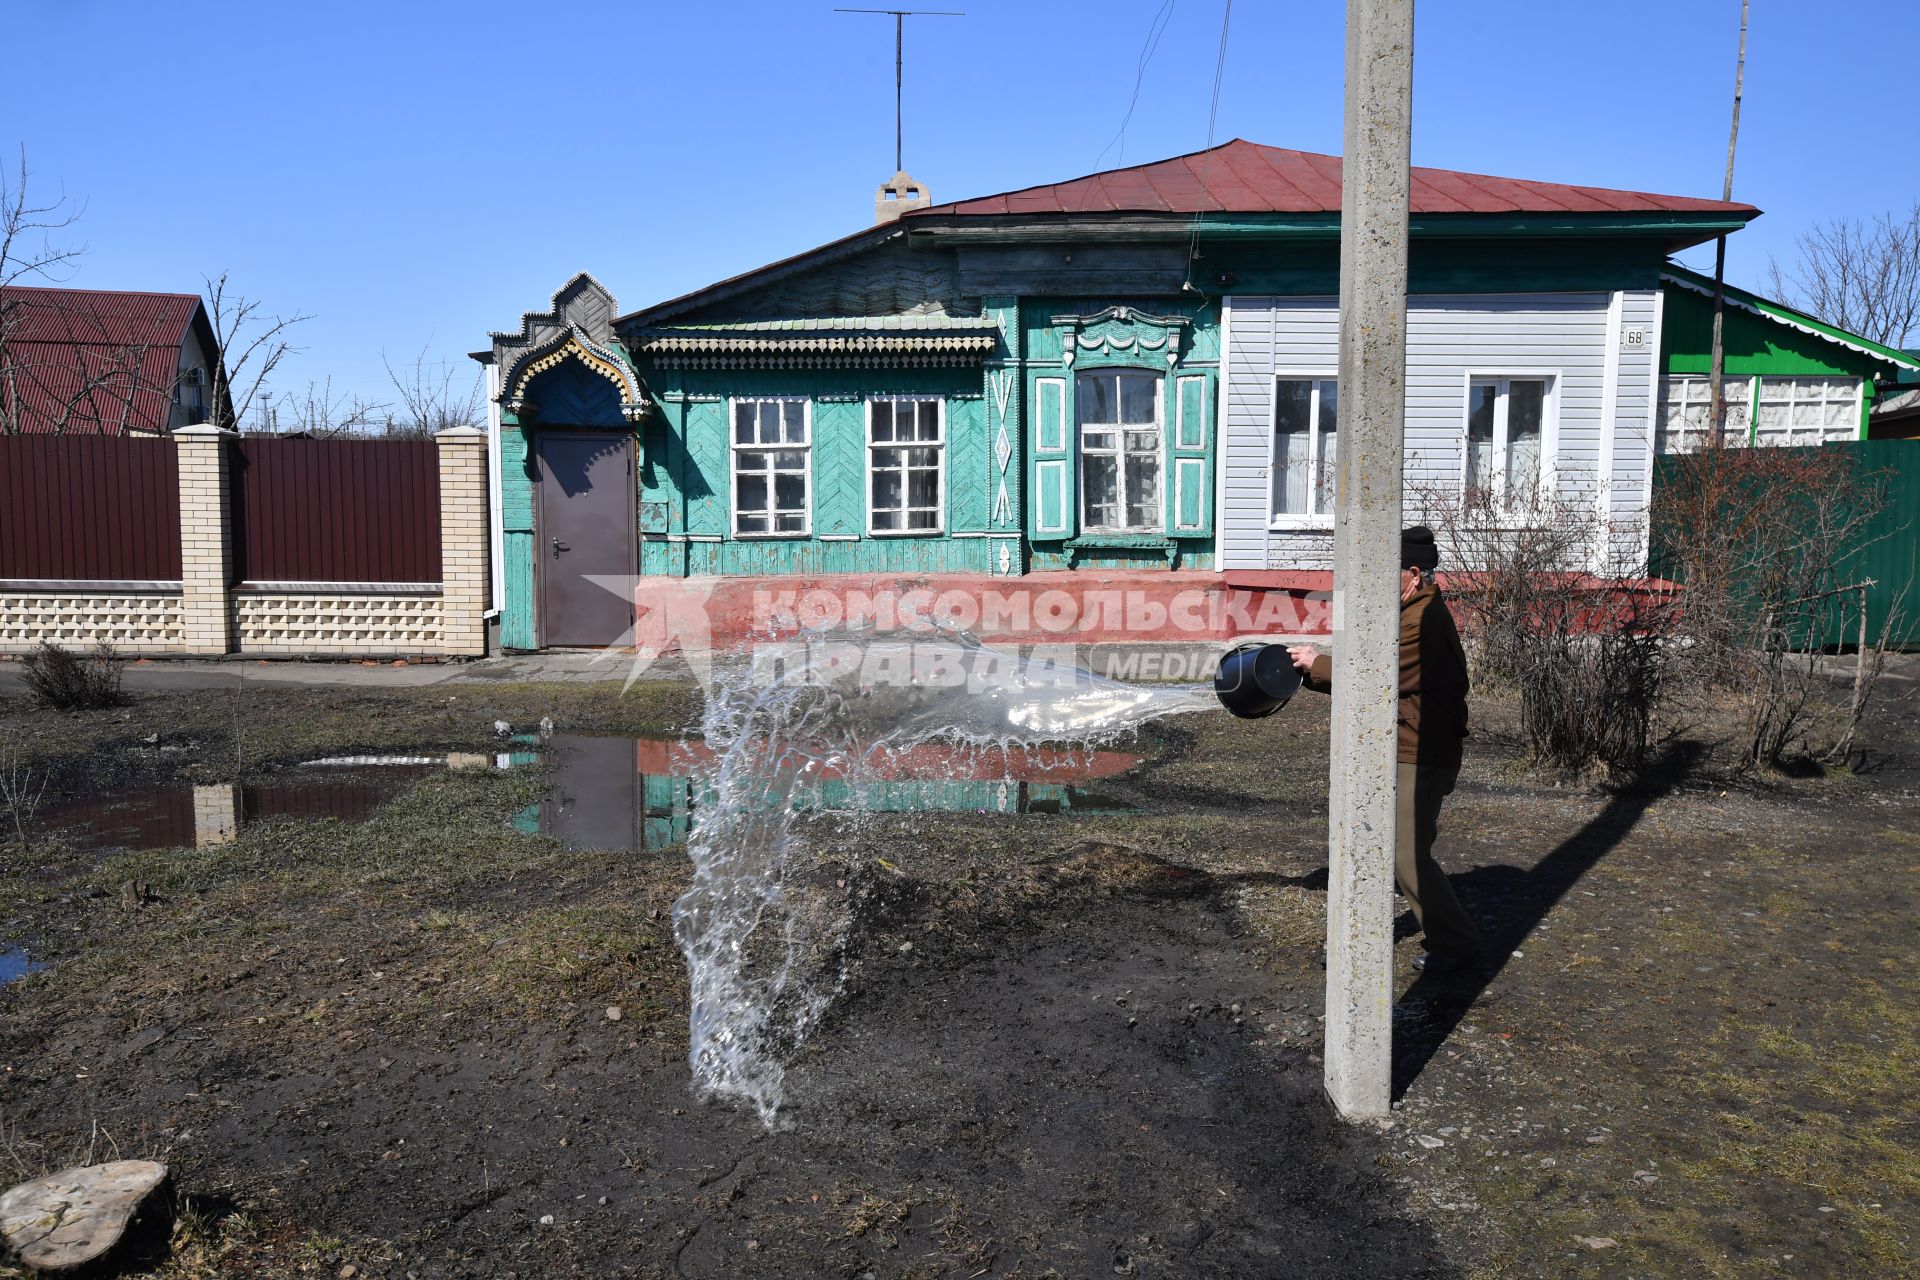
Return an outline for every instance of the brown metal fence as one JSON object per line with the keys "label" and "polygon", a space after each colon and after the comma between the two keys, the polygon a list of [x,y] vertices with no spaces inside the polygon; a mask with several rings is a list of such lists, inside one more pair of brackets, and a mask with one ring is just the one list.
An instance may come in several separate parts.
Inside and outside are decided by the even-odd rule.
{"label": "brown metal fence", "polygon": [[334,440],[244,437],[234,446],[232,492],[236,580],[259,582],[439,582],[441,574],[440,511],[437,447],[432,441]]}
{"label": "brown metal fence", "polygon": [[182,576],[177,448],[171,439],[135,437],[0,435],[0,579],[176,581]]}

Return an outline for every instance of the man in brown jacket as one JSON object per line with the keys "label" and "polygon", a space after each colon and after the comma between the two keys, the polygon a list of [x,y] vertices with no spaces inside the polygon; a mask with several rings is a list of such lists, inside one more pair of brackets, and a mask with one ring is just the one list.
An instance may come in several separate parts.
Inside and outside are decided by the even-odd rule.
{"label": "man in brown jacket", "polygon": [[[1465,658],[1453,618],[1432,576],[1439,558],[1432,530],[1414,525],[1402,534],[1402,596],[1398,733],[1396,878],[1425,935],[1425,954],[1415,959],[1415,967],[1430,973],[1448,972],[1471,965],[1482,947],[1481,935],[1431,853],[1442,801],[1454,789],[1462,758],[1462,742],[1468,732],[1468,680]],[[1331,693],[1331,660],[1313,645],[1301,645],[1289,650],[1307,688]]]}

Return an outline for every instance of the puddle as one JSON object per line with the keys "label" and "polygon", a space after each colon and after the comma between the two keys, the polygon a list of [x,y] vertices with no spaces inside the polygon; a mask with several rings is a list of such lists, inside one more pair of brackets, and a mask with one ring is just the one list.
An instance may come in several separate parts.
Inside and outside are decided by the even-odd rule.
{"label": "puddle", "polygon": [[0,947],[0,985],[11,983],[43,968],[41,964],[33,961],[25,949],[18,947]]}
{"label": "puddle", "polygon": [[[286,776],[259,783],[138,787],[50,806],[39,815],[40,828],[79,849],[92,851],[213,846],[231,840],[249,823],[275,817],[362,822],[414,779],[446,769],[512,769],[546,761],[550,766],[548,797],[515,816],[514,827],[530,834],[550,835],[575,850],[660,850],[685,841],[695,805],[693,778],[712,757],[704,744],[674,739],[558,733],[542,737],[516,735],[511,750],[486,753],[402,753],[337,756],[311,760]],[[1005,752],[959,752],[933,744],[876,757],[858,788],[830,768],[810,779],[800,807],[816,811],[1036,813],[1116,812],[1133,806],[1090,785],[1123,773],[1141,760],[1135,753],[1098,750],[1011,749]]]}
{"label": "puddle", "polygon": [[[868,779],[857,787],[833,769],[820,770],[808,783],[799,807],[818,811],[1039,813],[1112,812],[1131,808],[1131,804],[1085,785],[1121,774],[1141,761],[1138,755],[1118,751],[1014,749],[1003,752],[960,752],[930,743],[880,757],[869,764]],[[548,798],[517,815],[515,826],[527,833],[551,835],[576,850],[658,850],[686,840],[694,807],[693,778],[712,757],[703,743],[657,738],[559,734],[543,739],[550,767]]]}

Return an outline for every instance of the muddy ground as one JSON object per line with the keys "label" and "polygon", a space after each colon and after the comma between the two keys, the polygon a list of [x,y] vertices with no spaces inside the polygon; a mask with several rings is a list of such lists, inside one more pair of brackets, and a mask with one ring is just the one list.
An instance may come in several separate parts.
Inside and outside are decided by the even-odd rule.
{"label": "muddy ground", "polygon": [[[408,783],[366,821],[274,819],[217,848],[94,854],[47,833],[0,848],[0,948],[23,943],[46,968],[0,989],[0,1162],[22,1177],[85,1158],[154,1153],[171,1162],[188,1206],[158,1275],[1059,1277],[1910,1275],[1920,1206],[1913,911],[1920,852],[1920,662],[1894,668],[1851,771],[1738,780],[1714,731],[1700,726],[1668,743],[1649,785],[1617,790],[1547,785],[1525,769],[1507,707],[1485,701],[1461,787],[1443,814],[1442,856],[1496,947],[1486,972],[1460,980],[1415,979],[1411,937],[1399,946],[1395,1120],[1378,1128],[1333,1122],[1319,1089],[1327,704],[1305,697],[1268,722],[1189,716],[1141,735],[1142,765],[1100,790],[1134,807],[1089,813],[819,819],[802,893],[854,903],[845,990],[793,1061],[783,1127],[689,1094],[685,988],[668,912],[687,875],[679,851],[578,853],[509,825],[542,791],[538,772],[433,772]],[[496,718],[586,732],[662,732],[692,719],[698,696],[682,686],[454,686],[417,690],[260,689],[139,695],[127,708],[68,716],[0,698],[0,762],[52,779],[46,804],[90,786],[272,778],[319,752],[489,748]]]}

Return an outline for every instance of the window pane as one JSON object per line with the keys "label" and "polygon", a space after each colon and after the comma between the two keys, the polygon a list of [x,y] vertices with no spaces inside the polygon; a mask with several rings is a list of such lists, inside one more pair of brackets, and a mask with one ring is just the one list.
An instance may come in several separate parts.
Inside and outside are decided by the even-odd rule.
{"label": "window pane", "polygon": [[917,530],[932,530],[938,528],[938,512],[931,510],[916,510],[908,513],[908,527]]}
{"label": "window pane", "polygon": [[1117,421],[1113,402],[1114,382],[1112,375],[1082,375],[1078,380],[1077,411],[1079,422],[1110,424]]}
{"label": "window pane", "polygon": [[918,404],[919,439],[926,441],[934,441],[939,439],[939,405],[937,401],[923,401]]}
{"label": "window pane", "polygon": [[1507,489],[1510,494],[1526,492],[1539,482],[1541,475],[1541,453],[1546,382],[1533,380],[1516,380],[1509,383],[1506,468]]}
{"label": "window pane", "polygon": [[1313,383],[1307,381],[1287,380],[1276,383],[1275,424],[1270,481],[1272,515],[1307,513],[1306,498],[1309,484],[1310,424]]}
{"label": "window pane", "polygon": [[1321,435],[1317,482],[1314,498],[1314,513],[1327,514],[1334,512],[1337,485],[1337,433],[1328,427]]}
{"label": "window pane", "polygon": [[933,470],[915,470],[909,473],[908,484],[908,504],[917,507],[935,507],[938,502],[938,473]]}
{"label": "window pane", "polygon": [[1468,486],[1484,486],[1490,481],[1497,388],[1491,384],[1477,384],[1470,387],[1465,479]]}
{"label": "window pane", "polygon": [[1121,399],[1121,422],[1133,424],[1152,423],[1156,421],[1155,406],[1156,379],[1148,375],[1126,374],[1119,376]]}
{"label": "window pane", "polygon": [[1117,511],[1117,459],[1111,455],[1089,455],[1083,459],[1083,520],[1089,527],[1110,527],[1118,524]]}
{"label": "window pane", "polygon": [[737,517],[736,529],[742,533],[763,533],[768,531],[768,523],[765,514],[756,514],[743,511]]}
{"label": "window pane", "polygon": [[737,453],[736,469],[740,472],[763,472],[767,469],[768,455],[764,452],[757,450],[742,450]]}
{"label": "window pane", "polygon": [[782,473],[775,476],[775,494],[777,510],[785,511],[804,511],[805,501],[805,480],[803,475]]}
{"label": "window pane", "polygon": [[1128,452],[1137,454],[1158,453],[1158,433],[1154,431],[1129,430],[1125,434],[1126,448]]}
{"label": "window pane", "polygon": [[894,405],[889,401],[876,401],[871,405],[873,434],[872,439],[877,442],[889,441],[893,439]]}
{"label": "window pane", "polygon": [[773,465],[780,470],[795,471],[803,471],[805,467],[806,452],[798,450],[780,450],[772,453]]}
{"label": "window pane", "polygon": [[797,443],[805,440],[805,403],[798,401],[786,401],[781,403],[785,427],[784,438],[786,442]]}
{"label": "window pane", "polygon": [[897,510],[883,509],[877,502],[873,515],[873,523],[875,531],[897,531],[900,527],[900,514]]}
{"label": "window pane", "polygon": [[748,444],[754,442],[754,425],[756,418],[756,405],[751,402],[742,402],[735,405],[735,439],[737,443]]}
{"label": "window pane", "polygon": [[1116,435],[1112,430],[1089,430],[1082,433],[1083,450],[1110,452],[1117,448]]}
{"label": "window pane", "polygon": [[901,505],[902,489],[901,473],[896,469],[875,470],[872,477],[873,505],[876,513],[897,509]]}
{"label": "window pane", "polygon": [[1159,458],[1157,454],[1148,456],[1133,456],[1128,458],[1127,479],[1127,526],[1135,528],[1158,528],[1161,524],[1159,512]]}
{"label": "window pane", "polygon": [[780,514],[775,517],[775,531],[784,533],[793,532],[804,532],[805,514]]}
{"label": "window pane", "polygon": [[762,443],[778,443],[780,439],[779,430],[779,416],[782,408],[779,401],[764,401],[760,403],[759,438]]}
{"label": "window pane", "polygon": [[767,482],[764,476],[743,474],[736,477],[736,509],[743,512],[752,511],[763,511],[767,504]]}

